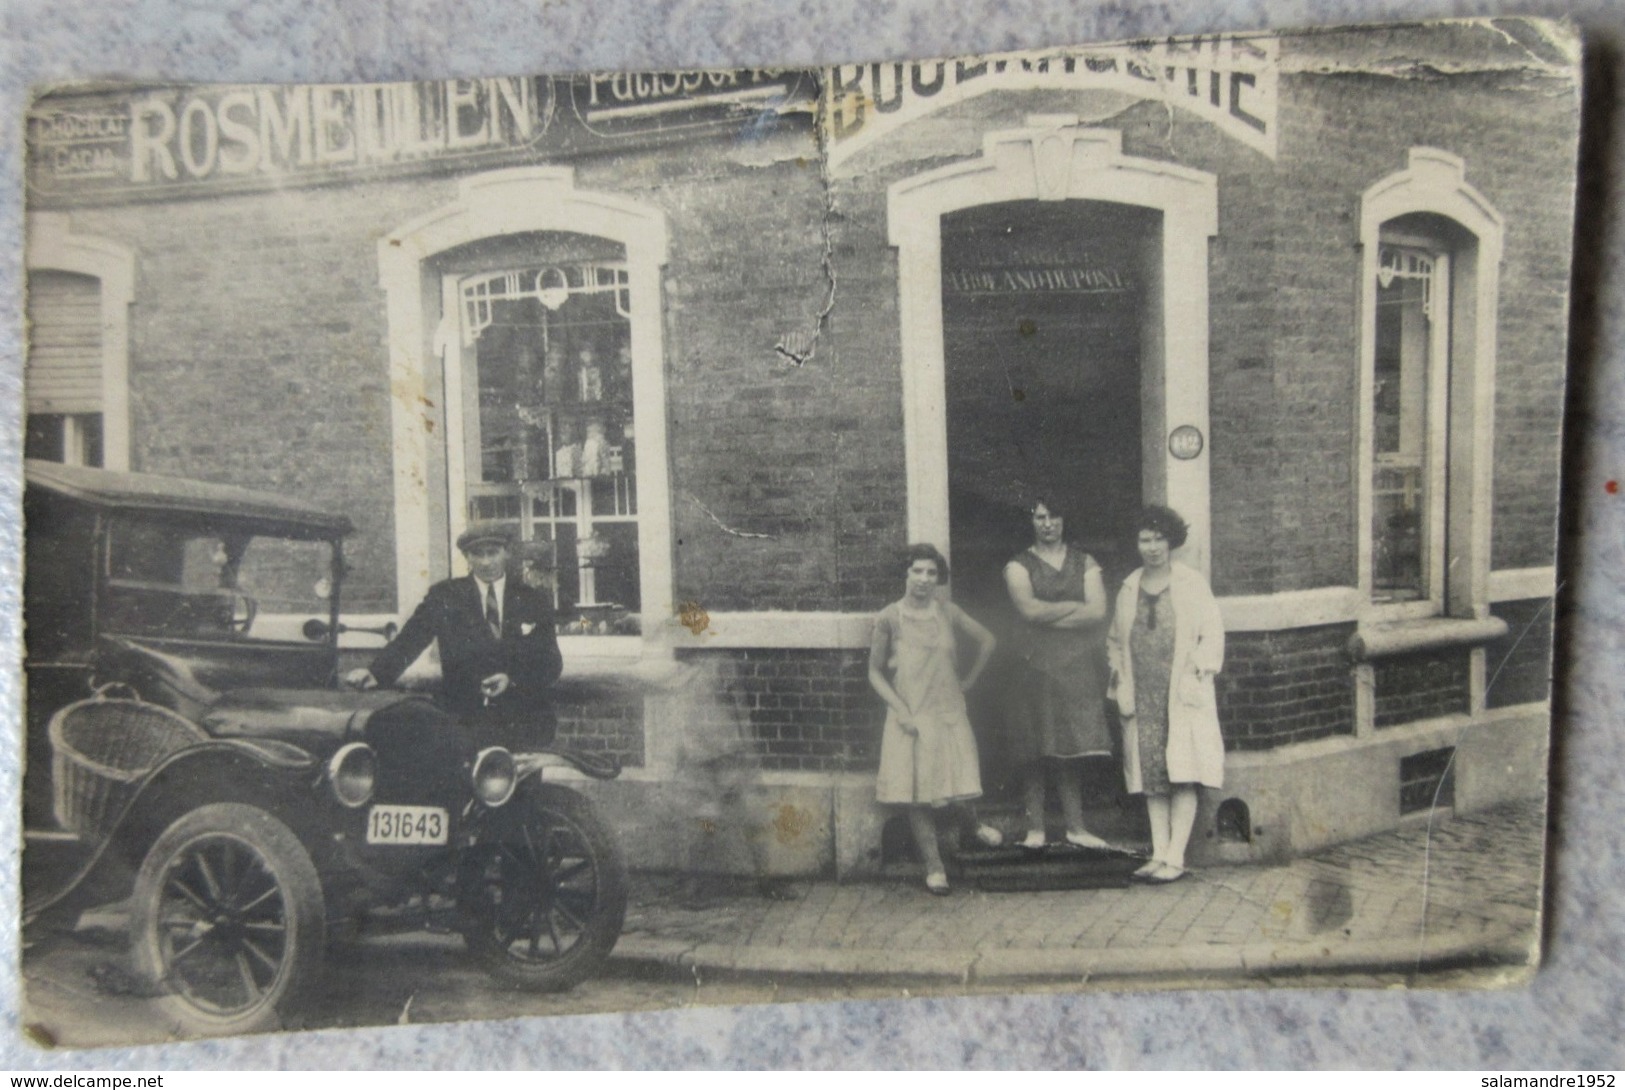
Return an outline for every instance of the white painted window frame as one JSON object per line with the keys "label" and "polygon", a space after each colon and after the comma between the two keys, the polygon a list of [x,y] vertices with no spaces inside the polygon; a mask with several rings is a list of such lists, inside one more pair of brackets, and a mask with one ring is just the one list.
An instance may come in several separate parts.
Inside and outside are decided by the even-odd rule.
{"label": "white painted window frame", "polygon": [[[1360,272],[1359,443],[1357,502],[1358,580],[1363,622],[1388,623],[1438,616],[1483,619],[1489,615],[1493,436],[1499,273],[1505,227],[1503,218],[1465,178],[1465,161],[1437,148],[1415,147],[1408,150],[1406,168],[1377,182],[1363,193],[1360,206],[1361,268]],[[1380,245],[1386,236],[1384,227],[1400,217],[1417,213],[1432,214],[1450,220],[1474,240],[1470,245],[1450,247],[1453,286],[1449,360],[1431,360],[1431,370],[1439,374],[1443,411],[1430,417],[1428,427],[1443,445],[1441,517],[1429,519],[1430,549],[1441,558],[1437,596],[1423,602],[1373,602],[1372,548],[1376,289]]]}
{"label": "white painted window frame", "polygon": [[[426,487],[430,477],[430,443],[444,443],[457,461],[463,440],[455,368],[448,368],[441,389],[428,388],[429,360],[444,353],[459,332],[430,301],[445,290],[441,282],[426,285],[427,265],[436,255],[476,240],[526,233],[567,232],[609,239],[624,246],[632,308],[630,338],[633,373],[633,410],[638,430],[639,521],[638,526],[643,633],[640,637],[560,637],[565,655],[638,657],[662,643],[673,597],[670,472],[668,464],[661,281],[670,248],[666,217],[659,209],[615,195],[576,188],[571,167],[536,167],[495,171],[460,179],[457,199],[388,233],[378,244],[380,282],[387,296],[395,495],[398,609],[408,611],[443,572],[435,572],[433,557],[456,554],[451,544],[466,522],[466,506],[450,501],[445,520],[434,519]],[[424,428],[420,409],[425,401],[446,407],[447,426],[436,436]],[[456,472],[448,473],[449,488],[460,495],[463,482]]]}
{"label": "white painted window frame", "polygon": [[[129,371],[129,312],[134,296],[135,257],[132,250],[110,240],[72,233],[69,215],[58,213],[31,213],[27,220],[26,268],[29,272],[51,270],[93,277],[99,281],[102,349],[101,395],[103,466],[114,471],[130,469]],[[65,454],[83,446],[83,433],[78,421],[70,418],[65,424]]]}

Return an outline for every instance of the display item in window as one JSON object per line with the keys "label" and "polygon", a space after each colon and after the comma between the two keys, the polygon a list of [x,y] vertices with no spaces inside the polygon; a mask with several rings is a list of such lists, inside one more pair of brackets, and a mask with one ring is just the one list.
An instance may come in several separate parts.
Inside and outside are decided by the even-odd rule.
{"label": "display item in window", "polygon": [[580,444],[576,442],[575,426],[566,420],[559,425],[558,432],[560,443],[554,454],[553,474],[554,478],[573,478],[581,476],[580,468],[582,449]]}
{"label": "display item in window", "polygon": [[632,359],[629,345],[623,343],[617,347],[615,361],[607,380],[606,397],[619,401],[627,402],[631,401],[632,385]]}
{"label": "display item in window", "polygon": [[623,425],[623,440],[620,448],[621,454],[621,467],[619,471],[629,476],[636,473],[636,464],[634,424],[630,420]]}
{"label": "display item in window", "polygon": [[594,402],[603,400],[603,380],[602,371],[596,361],[592,348],[583,348],[578,355],[579,397],[582,402]]}
{"label": "display item in window", "polygon": [[527,434],[522,433],[511,438],[509,442],[511,475],[514,481],[524,481],[531,477],[531,464],[530,460],[531,446]]}
{"label": "display item in window", "polygon": [[611,548],[611,543],[607,538],[593,531],[580,539],[577,549],[579,558],[585,562],[593,562],[600,561],[607,557]]}
{"label": "display item in window", "polygon": [[586,437],[580,448],[578,475],[584,477],[598,477],[608,473],[608,451],[604,423],[596,418],[586,423]]}
{"label": "display item in window", "polygon": [[557,585],[556,552],[552,542],[538,538],[527,541],[515,542],[514,555],[523,582],[531,588],[544,591],[550,597]]}
{"label": "display item in window", "polygon": [[565,382],[566,364],[566,354],[563,347],[555,344],[548,348],[545,355],[542,377],[541,391],[544,401],[551,404],[557,404],[575,400],[576,391],[572,384]]}

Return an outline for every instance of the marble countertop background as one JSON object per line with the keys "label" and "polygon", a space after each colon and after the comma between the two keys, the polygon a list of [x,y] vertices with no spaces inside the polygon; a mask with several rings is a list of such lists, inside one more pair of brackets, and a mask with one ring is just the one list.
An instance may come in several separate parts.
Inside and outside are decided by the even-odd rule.
{"label": "marble countertop background", "polygon": [[[1621,219],[1621,104],[1625,99],[1625,2],[1432,0],[955,0],[350,0],[0,0],[0,403],[9,407],[0,424],[0,649],[19,662],[17,612],[23,115],[30,85],[87,78],[333,82],[617,69],[815,64],[1015,49],[1151,35],[1477,15],[1569,15],[1586,33],[1586,106],[1565,482],[1547,962],[1529,987],[1501,992],[1290,989],[921,999],[717,1008],[304,1034],[71,1054],[40,1052],[19,1035],[15,854],[0,878],[0,1068],[87,1069],[488,1067],[541,1068],[759,1067],[1424,1068],[1580,1070],[1625,1067],[1619,1012],[1625,1009],[1625,814],[1625,696],[1618,671],[1625,662],[1625,496],[1604,486],[1625,474],[1625,229]],[[17,770],[0,771],[0,838],[15,844]],[[15,731],[18,678],[0,676],[8,729]]]}

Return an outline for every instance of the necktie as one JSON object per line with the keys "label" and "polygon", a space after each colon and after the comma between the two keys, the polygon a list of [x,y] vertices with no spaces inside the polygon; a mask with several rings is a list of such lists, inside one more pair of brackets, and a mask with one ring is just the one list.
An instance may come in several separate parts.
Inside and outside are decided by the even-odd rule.
{"label": "necktie", "polygon": [[500,614],[494,587],[494,584],[487,584],[485,599],[485,619],[493,638],[501,639],[501,627]]}

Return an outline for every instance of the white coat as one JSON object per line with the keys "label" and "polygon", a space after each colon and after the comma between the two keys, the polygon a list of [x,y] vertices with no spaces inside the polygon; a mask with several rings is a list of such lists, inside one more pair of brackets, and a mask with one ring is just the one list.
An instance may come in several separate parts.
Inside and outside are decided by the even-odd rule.
{"label": "white coat", "polygon": [[[1204,578],[1196,571],[1174,561],[1168,594],[1175,617],[1175,638],[1168,700],[1169,734],[1166,757],[1170,782],[1223,786],[1224,749],[1217,711],[1213,675],[1222,670],[1224,654],[1224,627],[1219,607]],[[1143,792],[1139,757],[1138,722],[1135,712],[1135,688],[1130,640],[1139,602],[1142,568],[1129,575],[1121,587],[1108,634],[1108,657],[1113,677],[1107,698],[1115,699],[1124,722],[1124,772],[1128,792]]]}

